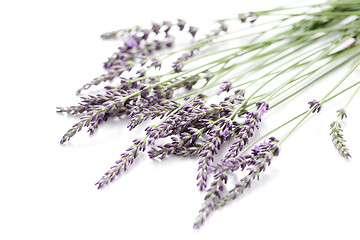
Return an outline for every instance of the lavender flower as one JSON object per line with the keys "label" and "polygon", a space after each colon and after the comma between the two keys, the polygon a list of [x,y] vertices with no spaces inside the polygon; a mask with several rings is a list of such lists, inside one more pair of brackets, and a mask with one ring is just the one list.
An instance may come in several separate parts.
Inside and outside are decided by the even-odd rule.
{"label": "lavender flower", "polygon": [[308,104],[311,106],[308,108],[312,109],[314,107],[313,111],[312,111],[313,113],[317,112],[318,113],[321,109],[321,105],[318,101],[314,100],[312,102],[311,100]]}
{"label": "lavender flower", "polygon": [[217,208],[217,204],[221,198],[221,195],[225,187],[224,184],[226,184],[228,179],[229,178],[225,175],[221,175],[217,180],[212,183],[210,187],[207,191],[204,200],[205,201],[199,211],[199,214],[194,223],[193,227],[196,229],[200,228],[200,227],[204,222],[205,220],[210,214],[213,211]]}
{"label": "lavender flower", "polygon": [[[160,85],[155,85],[151,88],[147,85],[157,83],[157,78],[149,78],[134,82],[130,79],[122,78],[120,87],[116,88],[108,87],[106,94],[99,94],[89,98],[83,97],[83,101],[77,106],[72,106],[68,108],[58,108],[58,112],[86,113],[86,116],[82,117],[79,123],[75,125],[66,133],[61,142],[62,143],[67,141],[84,127],[89,127],[89,132],[92,134],[99,124],[106,120],[111,116],[120,116],[124,114],[129,115],[131,119],[129,126],[130,130],[134,128],[149,118],[162,117],[176,109],[180,104],[169,100],[172,96],[174,91],[180,87],[184,87],[190,90],[193,85],[201,78],[197,75],[177,82],[171,82]],[[189,114],[184,108],[181,112],[185,114]],[[138,74],[143,74],[143,71],[139,71]],[[201,103],[196,102],[194,106]]]}
{"label": "lavender flower", "polygon": [[[173,24],[169,21],[165,21],[161,24],[153,23],[151,29],[141,29],[139,26],[133,29],[123,30],[103,34],[102,38],[106,39],[119,37],[124,41],[123,46],[119,47],[119,51],[115,53],[104,64],[104,68],[108,72],[94,79],[89,83],[85,84],[82,88],[78,89],[76,93],[79,94],[84,90],[86,90],[93,86],[97,85],[103,82],[111,81],[115,78],[121,76],[124,72],[128,72],[132,70],[136,62],[141,61],[143,66],[145,64],[147,57],[155,51],[159,51],[165,47],[172,47],[175,38],[168,34]],[[161,30],[162,28],[165,35],[165,40],[155,39],[149,41],[149,35],[154,34],[157,38]],[[152,64],[148,67],[153,66],[160,69],[159,64]]]}
{"label": "lavender flower", "polygon": [[230,190],[228,194],[221,199],[219,203],[219,207],[226,205],[227,202],[234,199],[238,197],[238,195],[242,193],[244,189],[251,187],[251,181],[256,178],[259,179],[260,172],[265,171],[266,164],[269,166],[273,157],[279,155],[279,142],[275,137],[270,137],[269,142],[265,142],[259,145],[254,147],[252,150],[253,160],[252,167],[248,168],[249,174],[239,181],[241,183],[236,184],[234,189]]}
{"label": "lavender flower", "polygon": [[[73,106],[67,109],[63,108],[59,108],[59,112],[63,111],[67,111],[71,109],[81,109],[81,113],[86,113],[86,115],[81,117],[79,122],[77,123],[65,134],[60,142],[62,144],[65,142],[70,140],[77,132],[81,131],[83,127],[88,127],[88,133],[93,134],[98,125],[107,120],[109,116],[120,116],[125,113],[129,102],[126,102],[126,98],[127,97],[123,98],[129,93],[125,91],[120,89],[117,91],[109,90],[103,95],[99,94],[96,96],[90,96],[89,98],[83,97],[83,101],[77,106]],[[132,100],[129,97],[128,100]]]}
{"label": "lavender flower", "polygon": [[198,163],[198,174],[196,179],[198,180],[197,185],[201,191],[205,190],[207,185],[206,185],[209,168],[211,164],[214,160],[214,155],[216,155],[220,149],[223,142],[229,138],[231,134],[232,130],[232,121],[228,119],[222,118],[217,122],[219,123],[214,124],[212,128],[209,132],[209,136],[205,141],[204,139],[204,144],[202,148],[199,153],[199,155],[201,158]]}
{"label": "lavender flower", "polygon": [[80,122],[76,123],[63,137],[60,142],[60,144],[62,144],[67,141],[68,141],[78,132],[84,127],[88,127],[88,132],[92,135],[94,131],[102,121],[106,121],[107,117],[105,114],[106,112],[106,107],[102,106],[98,106],[94,110],[89,112],[86,116],[82,117],[81,118]]}
{"label": "lavender flower", "polygon": [[344,140],[342,132],[343,132],[341,125],[338,121],[335,121],[331,123],[330,127],[331,131],[330,135],[332,136],[332,141],[337,150],[339,151],[341,155],[348,159],[349,158],[351,158],[351,154],[350,156],[348,149],[346,147],[345,143],[346,141]]}
{"label": "lavender flower", "polygon": [[134,159],[138,156],[140,150],[141,151],[145,151],[146,145],[146,140],[144,139],[137,139],[133,141],[134,143],[131,147],[127,149],[125,153],[121,154],[121,159],[117,161],[116,160],[116,165],[112,166],[109,171],[107,171],[104,175],[95,185],[98,185],[98,189],[103,187],[105,185],[114,180],[116,176],[120,174],[121,171],[126,171],[129,165],[133,163]]}
{"label": "lavender flower", "polygon": [[259,129],[259,124],[262,120],[262,116],[268,111],[269,107],[269,105],[265,102],[257,102],[256,105],[256,111],[247,113],[247,115],[246,119],[240,127],[238,134],[236,136],[237,140],[230,146],[229,150],[222,161],[223,162],[229,162],[233,161],[236,157],[249,142],[250,138],[253,136],[254,132],[255,129]]}
{"label": "lavender flower", "polygon": [[338,113],[338,117],[341,118],[342,121],[344,118],[347,118],[347,113],[346,115],[345,109],[341,108],[343,109],[341,109],[337,111]]}
{"label": "lavender flower", "polygon": [[[260,173],[266,169],[266,164],[270,166],[271,161],[274,156],[278,156],[279,150],[278,140],[273,137],[270,137],[269,142],[265,142],[257,146],[252,149],[251,160],[251,167],[247,168],[249,172],[245,177],[240,180],[240,183],[236,184],[234,188],[230,190],[227,194],[222,196],[220,193],[224,190],[224,186],[223,181],[226,185],[227,175],[226,176],[227,170],[216,176],[211,186],[207,191],[202,207],[199,211],[199,214],[196,219],[193,227],[198,229],[202,225],[211,212],[222,206],[226,205],[229,201],[234,199],[238,197],[245,189],[250,187],[252,182],[255,178],[259,179]],[[242,165],[241,160],[238,164]]]}

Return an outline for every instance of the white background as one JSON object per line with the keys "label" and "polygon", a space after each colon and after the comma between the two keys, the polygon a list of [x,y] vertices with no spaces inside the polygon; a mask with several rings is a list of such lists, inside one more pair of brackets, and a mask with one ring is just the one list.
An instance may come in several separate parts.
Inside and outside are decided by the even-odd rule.
{"label": "white background", "polygon": [[[344,124],[344,134],[353,157],[350,161],[343,159],[332,146],[329,134],[329,125],[336,117],[336,110],[345,104],[346,98],[339,97],[332,105],[326,105],[321,113],[314,115],[283,144],[280,155],[247,193],[221,210],[216,211],[199,231],[191,228],[205,195],[196,189],[196,175],[197,163],[195,159],[170,158],[162,162],[154,161],[144,155],[123,175],[107,188],[99,191],[94,184],[128,146],[133,138],[144,134],[141,129],[128,133],[125,122],[113,119],[100,127],[94,136],[90,137],[84,131],[75,136],[70,143],[60,146],[59,142],[63,134],[76,122],[76,118],[56,114],[55,107],[76,104],[78,99],[74,94],[75,90],[91,79],[103,73],[102,64],[117,48],[117,43],[100,41],[99,35],[104,32],[156,20],[184,18],[190,21],[206,23],[210,19],[217,19],[229,14],[273,7],[285,1],[232,1],[228,0],[216,1],[70,1],[1,1],[0,8],[1,138],[0,187],[0,239],[273,239],[359,239],[360,205],[359,185],[360,181],[359,115],[359,94],[347,110],[349,117]],[[329,85],[325,82],[315,90],[307,93],[308,97],[298,105],[294,103],[291,107],[279,107],[274,115],[285,120],[306,109],[306,100],[320,99]],[[270,118],[263,123],[264,132],[273,128]],[[323,81],[337,81],[341,75],[333,75]],[[351,80],[355,81],[360,75],[358,69]]]}

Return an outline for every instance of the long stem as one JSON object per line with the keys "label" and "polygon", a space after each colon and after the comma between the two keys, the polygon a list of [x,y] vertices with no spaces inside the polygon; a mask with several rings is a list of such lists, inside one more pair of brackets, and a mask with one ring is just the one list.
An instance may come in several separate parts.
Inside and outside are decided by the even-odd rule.
{"label": "long stem", "polygon": [[359,86],[352,95],[345,106],[344,109],[346,109],[355,96],[359,91],[360,90],[360,86]]}
{"label": "long stem", "polygon": [[[271,106],[274,107],[295,95],[301,92],[306,88],[307,88],[315,83],[326,75],[332,72],[342,66],[346,63],[353,59],[357,55],[352,55],[354,56],[349,57],[344,61],[336,66],[331,68],[327,72],[322,75],[298,90],[292,94],[283,99],[279,102]],[[354,46],[354,47],[343,52],[337,53],[339,54],[334,56],[336,57],[331,58],[328,62],[316,69],[309,73],[309,74],[306,78],[299,82],[299,83],[305,80],[313,75],[319,71],[323,68],[328,67],[329,64],[339,59],[349,55],[351,53],[358,50],[360,47],[360,45],[359,45]],[[269,101],[272,100],[291,89],[291,86],[290,88],[275,96],[270,98]]]}
{"label": "long stem", "polygon": [[321,102],[323,102],[330,94],[346,80],[360,64],[360,55],[357,60],[352,65],[350,69],[346,74],[333,88],[334,89],[332,89],[322,98]]}
{"label": "long stem", "polygon": [[[336,39],[335,41],[331,42],[331,46],[326,48],[323,52],[322,54],[321,54],[317,57],[307,64],[306,63],[305,67],[298,72],[292,77],[282,84],[276,89],[275,89],[271,95],[270,94],[269,100],[280,90],[285,86],[291,82],[295,79],[302,73],[307,69],[317,62],[321,59],[328,55],[331,51],[338,47],[341,43]],[[335,45],[333,44],[336,43]]]}

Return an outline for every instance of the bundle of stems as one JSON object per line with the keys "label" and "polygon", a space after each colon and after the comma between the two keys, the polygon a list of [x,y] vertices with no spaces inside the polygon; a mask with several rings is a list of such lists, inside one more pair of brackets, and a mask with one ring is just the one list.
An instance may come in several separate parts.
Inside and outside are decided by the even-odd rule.
{"label": "bundle of stems", "polygon": [[[86,84],[75,92],[82,97],[78,105],[63,108],[59,107],[57,111],[79,116],[80,120],[61,138],[62,145],[86,126],[91,135],[100,124],[110,118],[127,116],[130,130],[151,119],[160,118],[159,124],[146,126],[143,138],[135,139],[132,144],[96,184],[98,188],[104,187],[129,167],[142,151],[147,151],[150,158],[163,159],[169,155],[191,157],[198,161],[198,174],[194,178],[200,191],[205,191],[205,199],[193,226],[198,229],[211,213],[239,196],[266,168],[279,153],[281,145],[309,116],[320,111],[323,106],[341,94],[349,94],[349,99],[338,112],[338,118],[330,125],[333,144],[345,158],[351,157],[342,134],[341,121],[348,116],[344,112],[360,88],[360,81],[350,82],[349,77],[360,65],[360,0],[332,0],[326,2],[308,5],[285,6],[265,11],[242,13],[233,17],[216,21],[216,26],[209,31],[192,26],[181,19],[156,23],[147,28],[136,27],[104,33],[101,38],[118,40],[121,46],[104,64],[106,73]],[[346,73],[341,79],[328,79],[329,90],[317,100],[308,99],[304,104],[304,110],[257,139],[252,139],[254,132],[259,130],[261,120],[282,104],[291,104],[293,98],[308,89],[316,87],[316,83],[340,68],[347,68]],[[242,179],[231,188],[227,182],[229,174],[237,171],[244,173]],[[107,83],[101,94],[82,94],[86,90]],[[230,142],[230,147],[220,160],[214,159],[225,142]],[[272,135],[284,127],[288,132],[278,140]],[[176,48],[176,39],[186,40],[190,41],[184,46]],[[161,145],[158,139],[162,139],[167,142]],[[120,80],[120,84],[114,83],[114,79]],[[342,87],[347,80],[347,88]]]}

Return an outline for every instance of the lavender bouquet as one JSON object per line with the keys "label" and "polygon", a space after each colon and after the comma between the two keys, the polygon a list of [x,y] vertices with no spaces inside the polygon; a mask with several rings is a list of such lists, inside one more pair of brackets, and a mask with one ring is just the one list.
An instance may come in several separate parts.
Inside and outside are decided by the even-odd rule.
{"label": "lavender bouquet", "polygon": [[[331,139],[335,147],[344,158],[351,158],[342,133],[341,121],[347,117],[346,109],[360,88],[360,81],[351,82],[344,88],[344,83],[360,64],[360,0],[333,0],[322,3],[302,6],[298,5],[285,6],[265,11],[242,13],[232,18],[217,20],[213,29],[203,29],[190,25],[184,20],[153,22],[148,28],[136,27],[104,33],[101,38],[119,41],[120,47],[104,64],[105,73],[79,88],[76,93],[81,99],[77,105],[64,108],[59,107],[58,112],[79,116],[79,120],[65,134],[59,143],[64,144],[85,127],[91,135],[95,132],[99,125],[110,118],[119,117],[130,122],[127,127],[131,130],[150,120],[159,120],[156,124],[146,126],[143,138],[136,139],[107,172],[94,184],[101,189],[129,168],[141,152],[147,151],[149,158],[162,160],[169,155],[190,157],[198,162],[197,174],[194,179],[199,190],[205,193],[204,201],[194,222],[194,228],[199,228],[212,212],[240,196],[279,154],[281,145],[309,116],[319,112],[323,106],[341,94],[349,94],[348,100],[338,112],[338,118],[330,124]],[[304,104],[303,112],[291,117],[272,130],[255,139],[253,137],[263,119],[281,104],[290,104],[292,98],[313,87],[326,76],[340,68],[347,68],[347,72],[342,78],[329,80],[330,89],[316,100],[308,99]],[[235,172],[241,174],[240,181],[233,186],[227,180]],[[96,94],[84,94],[83,92],[102,84],[104,88]],[[285,129],[286,134],[279,138],[275,136],[279,129]],[[217,157],[221,148],[230,145],[223,156]],[[179,47],[175,42],[182,39],[188,42]]]}

